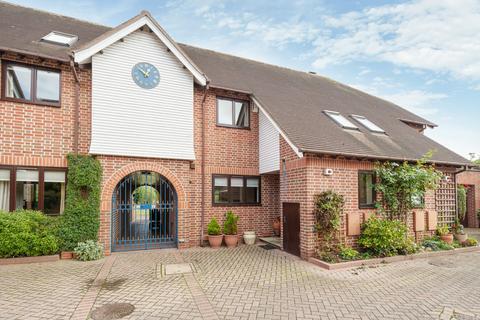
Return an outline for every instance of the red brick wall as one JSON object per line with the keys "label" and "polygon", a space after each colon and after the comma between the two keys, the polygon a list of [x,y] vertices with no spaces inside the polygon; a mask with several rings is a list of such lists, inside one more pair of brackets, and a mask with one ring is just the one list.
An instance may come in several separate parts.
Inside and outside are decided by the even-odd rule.
{"label": "red brick wall", "polygon": [[[65,155],[73,150],[74,104],[74,78],[70,66],[50,60],[42,60],[37,58],[21,56],[14,54],[3,54],[1,59],[46,67],[61,69],[61,108],[55,107],[4,101],[0,101],[0,160],[0,164],[11,165],[66,167]],[[81,152],[87,152],[90,138],[90,91],[90,70],[78,70],[81,81],[80,99],[81,103],[80,116],[81,121],[80,128],[80,147]]]}
{"label": "red brick wall", "polygon": [[465,185],[474,186],[473,190],[474,198],[474,202],[473,200],[474,205],[470,205],[468,212],[468,227],[478,227],[479,223],[478,218],[475,212],[480,209],[480,171],[467,171],[461,173],[457,175],[457,183]]}
{"label": "red brick wall", "polygon": [[[307,258],[314,255],[319,243],[316,231],[314,231],[315,222],[313,201],[314,195],[327,190],[333,190],[344,196],[345,202],[345,209],[342,216],[339,237],[341,243],[348,246],[357,246],[358,236],[350,236],[347,232],[347,214],[360,214],[360,222],[365,221],[366,214],[374,213],[375,209],[360,209],[358,205],[358,170],[373,170],[374,162],[330,158],[307,154],[302,158],[298,158],[285,141],[281,139],[280,145],[281,159],[287,159],[286,166],[286,173],[280,172],[280,178],[281,202],[300,202],[301,256]],[[429,191],[425,196],[425,209],[419,209],[424,215],[425,225],[427,227],[427,211],[436,209],[436,198],[435,191]],[[411,236],[417,241],[421,241],[424,237],[433,233],[432,231],[424,231],[414,232],[414,222],[413,215],[409,215],[408,222]],[[328,168],[333,169],[333,175],[325,176],[323,171]]]}

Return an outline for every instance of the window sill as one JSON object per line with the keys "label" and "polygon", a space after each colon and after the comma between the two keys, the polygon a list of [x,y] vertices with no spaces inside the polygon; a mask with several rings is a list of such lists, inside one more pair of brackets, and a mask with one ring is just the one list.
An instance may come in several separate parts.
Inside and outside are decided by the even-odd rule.
{"label": "window sill", "polygon": [[231,125],[221,124],[217,123],[216,126],[220,128],[236,129],[245,130],[250,130],[250,127],[240,127]]}
{"label": "window sill", "polygon": [[215,207],[255,207],[262,206],[262,204],[260,203],[212,203],[212,206]]}
{"label": "window sill", "polygon": [[48,103],[44,103],[36,101],[24,100],[12,98],[4,97],[1,100],[3,101],[21,104],[26,104],[40,106],[46,107],[61,108],[61,104]]}

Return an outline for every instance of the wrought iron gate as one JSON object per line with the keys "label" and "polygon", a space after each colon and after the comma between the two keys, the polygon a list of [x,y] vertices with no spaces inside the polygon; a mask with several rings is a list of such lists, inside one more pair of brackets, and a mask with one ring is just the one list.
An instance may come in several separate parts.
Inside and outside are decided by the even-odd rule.
{"label": "wrought iron gate", "polygon": [[112,215],[111,219],[112,241],[112,251],[140,250],[145,249],[176,247],[177,243],[177,196],[175,190],[168,180],[158,173],[146,171],[138,171],[123,178],[115,189],[112,200]]}

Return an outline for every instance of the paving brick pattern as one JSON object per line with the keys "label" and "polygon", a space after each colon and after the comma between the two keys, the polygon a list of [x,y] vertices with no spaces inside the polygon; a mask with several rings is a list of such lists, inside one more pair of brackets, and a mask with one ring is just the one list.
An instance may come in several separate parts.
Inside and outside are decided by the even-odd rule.
{"label": "paving brick pattern", "polygon": [[0,266],[0,319],[69,319],[78,304],[99,272],[104,260],[89,262],[81,262],[70,260],[63,260],[55,262],[37,263],[32,264]]}
{"label": "paving brick pattern", "polygon": [[[339,271],[326,271],[278,250],[265,250],[256,246],[242,246],[235,249],[218,249],[200,248],[177,251],[157,251],[117,254],[110,272],[97,297],[94,308],[116,302],[132,303],[136,310],[124,319],[344,319],[450,319],[455,315],[456,319],[480,319],[480,253],[476,252]],[[88,278],[92,282],[104,261],[90,263],[62,262],[20,266],[0,266],[0,319],[68,319],[87,290]],[[166,275],[159,272],[161,265],[181,262],[191,263],[196,271],[190,274]]]}

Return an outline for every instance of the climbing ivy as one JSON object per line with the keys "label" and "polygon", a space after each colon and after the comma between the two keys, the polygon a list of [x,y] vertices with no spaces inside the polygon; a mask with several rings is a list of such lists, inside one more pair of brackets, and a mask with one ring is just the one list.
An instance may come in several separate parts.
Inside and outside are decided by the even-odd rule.
{"label": "climbing ivy", "polygon": [[100,197],[102,170],[100,162],[91,156],[70,154],[67,156],[68,164],[67,184],[66,193],[66,204],[64,212],[60,219],[59,236],[61,250],[66,251],[70,251],[74,249],[79,242],[84,242],[88,240],[97,240],[100,221]]}
{"label": "climbing ivy", "polygon": [[380,200],[377,204],[377,208],[387,217],[391,219],[399,219],[406,222],[407,216],[415,206],[415,199],[422,198],[427,190],[436,189],[443,174],[432,165],[427,164],[428,159],[433,155],[429,153],[414,164],[404,162],[400,164],[395,162],[377,163],[375,170],[378,180],[375,186],[376,191],[381,195]]}
{"label": "climbing ivy", "polygon": [[465,218],[465,216],[467,209],[467,193],[466,189],[463,185],[459,185],[457,188],[457,192],[458,212],[458,218],[460,222]]}
{"label": "climbing ivy", "polygon": [[321,239],[318,250],[318,255],[325,260],[332,260],[334,255],[336,255],[338,248],[335,241],[335,238],[340,228],[341,220],[341,216],[344,206],[344,197],[331,190],[329,190],[314,196],[314,210],[316,222],[316,228],[318,235]]}

